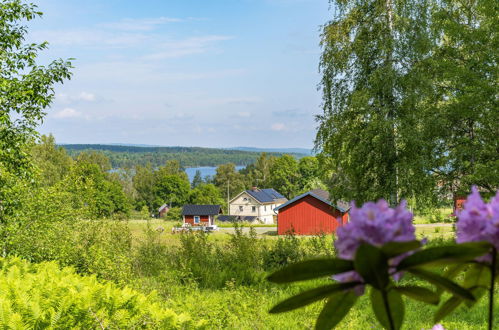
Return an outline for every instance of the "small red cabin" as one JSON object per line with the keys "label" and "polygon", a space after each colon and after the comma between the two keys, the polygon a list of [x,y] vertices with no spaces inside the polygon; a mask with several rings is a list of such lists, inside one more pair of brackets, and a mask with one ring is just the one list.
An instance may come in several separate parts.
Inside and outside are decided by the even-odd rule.
{"label": "small red cabin", "polygon": [[170,210],[170,206],[167,204],[163,204],[158,210],[158,217],[160,218],[164,218],[169,211]]}
{"label": "small red cabin", "polygon": [[342,207],[332,204],[329,199],[329,193],[323,190],[317,189],[300,195],[276,208],[278,212],[278,235],[284,235],[290,232],[300,235],[314,235],[324,233],[334,233],[338,227],[347,223],[348,219],[348,207]]}
{"label": "small red cabin", "polygon": [[221,214],[221,205],[195,205],[189,204],[184,206],[182,210],[183,222],[185,224],[189,224],[193,226],[213,226],[215,223],[215,216]]}

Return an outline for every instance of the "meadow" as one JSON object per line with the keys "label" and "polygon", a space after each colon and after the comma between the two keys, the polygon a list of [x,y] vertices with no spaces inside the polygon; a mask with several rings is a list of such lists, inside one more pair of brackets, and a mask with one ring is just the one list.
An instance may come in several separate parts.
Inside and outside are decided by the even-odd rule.
{"label": "meadow", "polygon": [[[307,281],[292,285],[274,285],[266,282],[264,278],[267,274],[283,265],[300,259],[334,254],[332,247],[334,237],[330,235],[304,237],[294,236],[278,237],[272,228],[264,227],[258,232],[245,227],[235,231],[223,228],[217,232],[206,235],[198,234],[170,234],[174,222],[161,220],[135,220],[128,223],[137,250],[144,249],[154,241],[163,248],[162,253],[156,254],[155,263],[162,270],[154,275],[142,277],[140,281],[134,283],[135,288],[147,293],[151,290],[156,290],[164,300],[165,306],[175,311],[189,312],[191,318],[196,321],[204,320],[209,328],[250,329],[311,329],[323,303],[317,303],[300,310],[274,315],[268,313],[269,309],[278,302],[300,291],[330,282],[329,279]],[[447,329],[480,329],[486,326],[486,301],[482,300],[469,311],[462,307],[446,318],[442,323]],[[338,329],[382,329],[371,311],[368,296],[363,296],[347,317],[340,325]],[[405,329],[429,329],[433,328],[432,315],[436,309],[424,304],[408,300],[406,306],[406,322]],[[451,240],[454,234],[452,224],[424,224],[417,226],[417,237],[427,237],[429,244],[446,242]],[[190,259],[177,259],[177,263],[167,263],[170,248]],[[403,284],[425,285],[410,275],[406,275],[402,280]],[[155,230],[160,227],[165,229],[161,234]]]}

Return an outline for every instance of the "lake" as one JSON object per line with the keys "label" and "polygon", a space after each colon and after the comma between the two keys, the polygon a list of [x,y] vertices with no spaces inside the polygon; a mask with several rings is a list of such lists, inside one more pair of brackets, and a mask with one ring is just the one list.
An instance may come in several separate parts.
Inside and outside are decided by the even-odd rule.
{"label": "lake", "polygon": [[[201,176],[203,179],[207,176],[213,177],[216,173],[216,168],[218,167],[190,167],[185,169],[185,173],[186,172],[191,183],[193,179],[197,170],[201,171]],[[236,170],[238,171],[246,167],[244,166],[236,166]]]}

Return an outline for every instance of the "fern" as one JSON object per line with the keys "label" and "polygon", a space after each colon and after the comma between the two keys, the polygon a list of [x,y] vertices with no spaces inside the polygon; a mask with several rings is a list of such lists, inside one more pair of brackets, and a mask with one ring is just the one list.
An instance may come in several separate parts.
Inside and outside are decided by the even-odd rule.
{"label": "fern", "polygon": [[154,329],[173,329],[196,328],[203,327],[202,323],[193,323],[189,315],[176,313],[163,307],[154,293],[146,296],[127,287],[121,288],[112,283],[98,280],[95,276],[83,276],[76,274],[72,268],[60,268],[55,262],[48,262],[33,264],[18,258],[0,258],[0,329],[39,329],[94,328],[117,329],[129,328]]}

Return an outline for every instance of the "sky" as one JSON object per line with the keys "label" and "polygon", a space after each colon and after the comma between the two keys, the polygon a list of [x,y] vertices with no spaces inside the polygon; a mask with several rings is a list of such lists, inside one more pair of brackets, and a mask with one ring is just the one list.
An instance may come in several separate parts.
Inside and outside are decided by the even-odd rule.
{"label": "sky", "polygon": [[321,93],[316,89],[320,79],[318,68],[320,53],[320,27],[332,16],[328,0],[69,0],[41,0],[37,3],[44,16],[29,24],[29,41],[49,41],[49,49],[40,55],[40,63],[46,63],[57,58],[74,58],[73,78],[56,87],[56,98],[39,130],[43,134],[53,133],[58,143],[123,143],[171,146],[234,147],[239,146],[279,148],[290,147],[312,148],[317,127],[314,116],[321,113]]}

